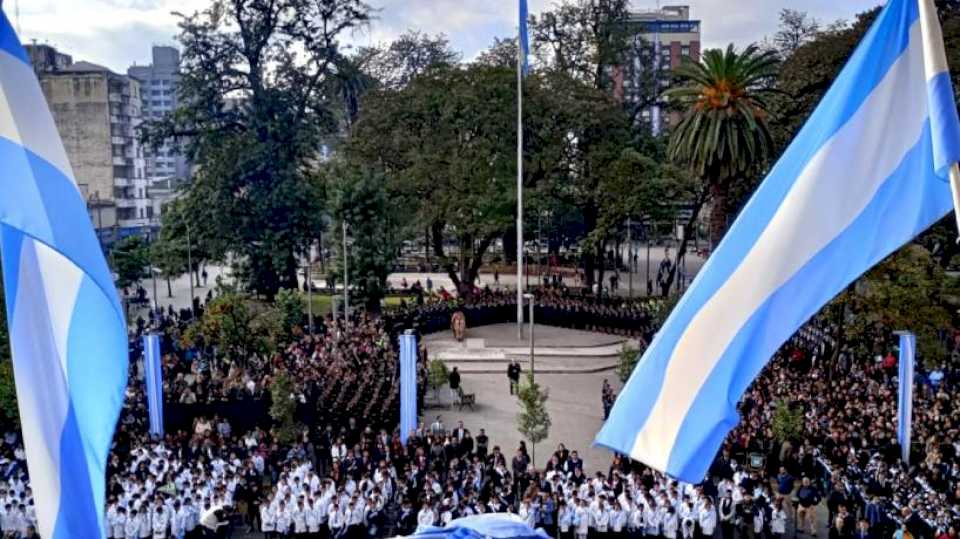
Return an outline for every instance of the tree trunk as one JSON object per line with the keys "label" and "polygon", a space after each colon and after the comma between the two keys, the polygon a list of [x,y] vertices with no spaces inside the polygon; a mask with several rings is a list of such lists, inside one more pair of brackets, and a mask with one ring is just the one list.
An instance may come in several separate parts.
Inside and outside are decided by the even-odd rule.
{"label": "tree trunk", "polygon": [[596,247],[597,273],[596,282],[598,285],[598,296],[602,296],[602,291],[606,264],[605,249],[606,239],[600,241]]}
{"label": "tree trunk", "polygon": [[[595,276],[594,274],[597,262],[593,253],[589,250],[583,250],[582,252],[584,271],[584,287],[591,288],[595,281]],[[596,228],[598,211],[594,204],[588,204],[583,207],[584,225],[584,236],[589,236],[592,231]]]}
{"label": "tree trunk", "polygon": [[727,195],[725,185],[727,182],[715,181],[711,183],[711,210],[709,222],[709,234],[711,251],[717,248],[725,233],[727,226]]}
{"label": "tree trunk", "polygon": [[689,241],[692,234],[688,232],[694,228],[702,208],[706,200],[707,189],[703,189],[698,196],[691,213],[691,215],[686,224],[684,236],[679,245],[673,265],[666,281],[666,285],[663,289],[663,297],[669,295],[669,291],[675,279],[679,264],[681,259],[686,253]]}
{"label": "tree trunk", "polygon": [[503,236],[504,264],[511,264],[516,263],[517,244],[516,239],[516,226],[511,226]]}
{"label": "tree trunk", "polygon": [[168,296],[168,298],[172,298],[173,296],[170,276],[166,276],[166,281]]}
{"label": "tree trunk", "polygon": [[443,235],[444,223],[438,221],[431,224],[430,230],[431,232],[431,241],[434,253],[441,265],[451,279],[456,290],[460,290],[461,286],[461,282],[456,265],[450,260],[446,256],[444,252],[443,241]]}

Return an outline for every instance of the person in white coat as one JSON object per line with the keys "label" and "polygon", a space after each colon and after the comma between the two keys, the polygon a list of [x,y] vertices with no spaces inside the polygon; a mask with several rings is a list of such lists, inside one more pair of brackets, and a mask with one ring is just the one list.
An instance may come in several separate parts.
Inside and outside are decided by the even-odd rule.
{"label": "person in white coat", "polygon": [[698,514],[698,522],[702,536],[708,538],[713,537],[717,524],[717,512],[710,498],[705,498],[702,506]]}
{"label": "person in white coat", "polygon": [[126,520],[124,527],[124,539],[138,539],[141,526],[141,517],[136,509],[132,509]]}
{"label": "person in white coat", "polygon": [[558,516],[557,521],[560,539],[571,539],[571,532],[575,518],[573,507],[567,505],[566,501],[561,498],[558,505]]}
{"label": "person in white coat", "polygon": [[324,514],[320,508],[320,503],[318,500],[311,498],[306,509],[305,515],[308,534],[313,537],[318,537],[322,523],[321,518]]}
{"label": "person in white coat", "polygon": [[291,512],[281,500],[277,506],[274,519],[276,534],[282,536],[289,534],[292,523]]}
{"label": "person in white coat", "polygon": [[419,533],[425,529],[433,526],[437,519],[436,514],[430,505],[428,500],[424,505],[419,512],[417,516],[417,533]]}
{"label": "person in white coat", "polygon": [[612,509],[610,513],[610,529],[613,533],[615,537],[622,537],[624,532],[627,528],[628,524],[628,513],[624,510],[619,501],[614,501]]}
{"label": "person in white coat", "polygon": [[117,508],[112,521],[113,537],[116,539],[125,539],[126,535],[125,532],[125,528],[127,520],[127,513],[125,507],[117,507]]}
{"label": "person in white coat", "polygon": [[307,533],[307,508],[301,498],[291,510],[291,516],[293,532],[296,536],[301,536]]}
{"label": "person in white coat", "polygon": [[274,539],[276,532],[276,515],[270,504],[265,503],[260,506],[260,514],[261,532],[265,535],[266,539]]}
{"label": "person in white coat", "polygon": [[330,530],[330,538],[340,538],[346,529],[344,515],[340,508],[338,501],[334,500],[331,505],[328,511],[328,526]]}
{"label": "person in white coat", "polygon": [[771,514],[770,529],[772,536],[776,539],[780,539],[785,534],[786,528],[787,515],[784,506],[784,498],[777,498],[774,504]]}
{"label": "person in white coat", "polygon": [[585,502],[581,498],[578,502],[577,508],[575,510],[575,535],[577,539],[585,539],[589,534],[591,519],[590,511]]}
{"label": "person in white coat", "polygon": [[663,517],[662,528],[662,534],[665,539],[676,539],[679,526],[678,515],[673,507],[668,507]]}

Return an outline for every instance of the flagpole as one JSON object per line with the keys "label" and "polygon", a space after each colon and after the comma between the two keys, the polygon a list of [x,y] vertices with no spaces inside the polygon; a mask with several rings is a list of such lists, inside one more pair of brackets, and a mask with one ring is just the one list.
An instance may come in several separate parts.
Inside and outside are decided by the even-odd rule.
{"label": "flagpole", "polygon": [[[517,223],[517,322],[518,341],[523,339],[523,266],[524,260],[523,251],[523,167],[522,158],[523,143],[522,122],[522,85],[523,47],[522,33],[523,22],[521,19],[518,26],[517,86],[518,99],[517,104]],[[519,17],[524,17],[522,12]]]}
{"label": "flagpole", "polygon": [[[960,167],[958,167],[958,163],[954,163],[950,166],[949,173],[949,182],[951,190],[954,208],[954,215],[957,222],[958,230],[960,232]],[[960,242],[960,238],[958,238],[958,242]]]}

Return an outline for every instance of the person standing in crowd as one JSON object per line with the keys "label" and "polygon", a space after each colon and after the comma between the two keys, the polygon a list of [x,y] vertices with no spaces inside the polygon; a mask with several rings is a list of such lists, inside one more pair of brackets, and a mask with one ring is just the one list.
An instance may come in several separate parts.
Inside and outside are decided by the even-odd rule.
{"label": "person standing in crowd", "polygon": [[458,399],[461,380],[461,376],[458,370],[458,366],[454,366],[452,370],[448,376],[448,382],[451,394],[451,398],[455,401]]}
{"label": "person standing in crowd", "polygon": [[798,503],[797,514],[797,530],[802,533],[815,534],[816,530],[816,506],[820,504],[821,498],[820,494],[816,487],[812,484],[809,477],[802,477],[801,486],[797,492],[796,498]]}
{"label": "person standing in crowd", "polygon": [[786,531],[787,515],[785,508],[784,497],[778,497],[775,501],[771,514],[770,523],[770,529],[773,539],[782,539],[782,538]]}
{"label": "person standing in crowd", "polygon": [[510,395],[514,395],[516,393],[518,386],[522,369],[520,365],[516,359],[513,359],[511,363],[508,365],[507,372],[508,381],[509,383]]}

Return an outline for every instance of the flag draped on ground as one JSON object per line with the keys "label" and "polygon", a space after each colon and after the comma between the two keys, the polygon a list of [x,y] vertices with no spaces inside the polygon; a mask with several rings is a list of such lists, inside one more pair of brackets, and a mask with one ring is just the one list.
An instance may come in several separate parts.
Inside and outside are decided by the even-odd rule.
{"label": "flag draped on ground", "polygon": [[595,442],[691,483],[701,481],[725,436],[738,421],[736,403],[779,346],[826,303],[854,279],[952,210],[950,170],[960,156],[960,129],[939,26],[932,0],[890,0],[803,128],[767,176],[642,356]]}
{"label": "flag draped on ground", "polygon": [[7,18],[0,12],[0,195],[0,244],[9,328],[19,409],[31,486],[34,492],[39,535],[49,539],[102,537],[106,462],[114,429],[123,400],[127,373],[127,344],[124,317],[113,282],[61,142],[32,67]]}
{"label": "flag draped on ground", "polygon": [[447,526],[428,529],[407,537],[421,539],[548,539],[549,537],[543,530],[530,528],[518,515],[504,513],[492,513],[465,517],[453,520]]}

